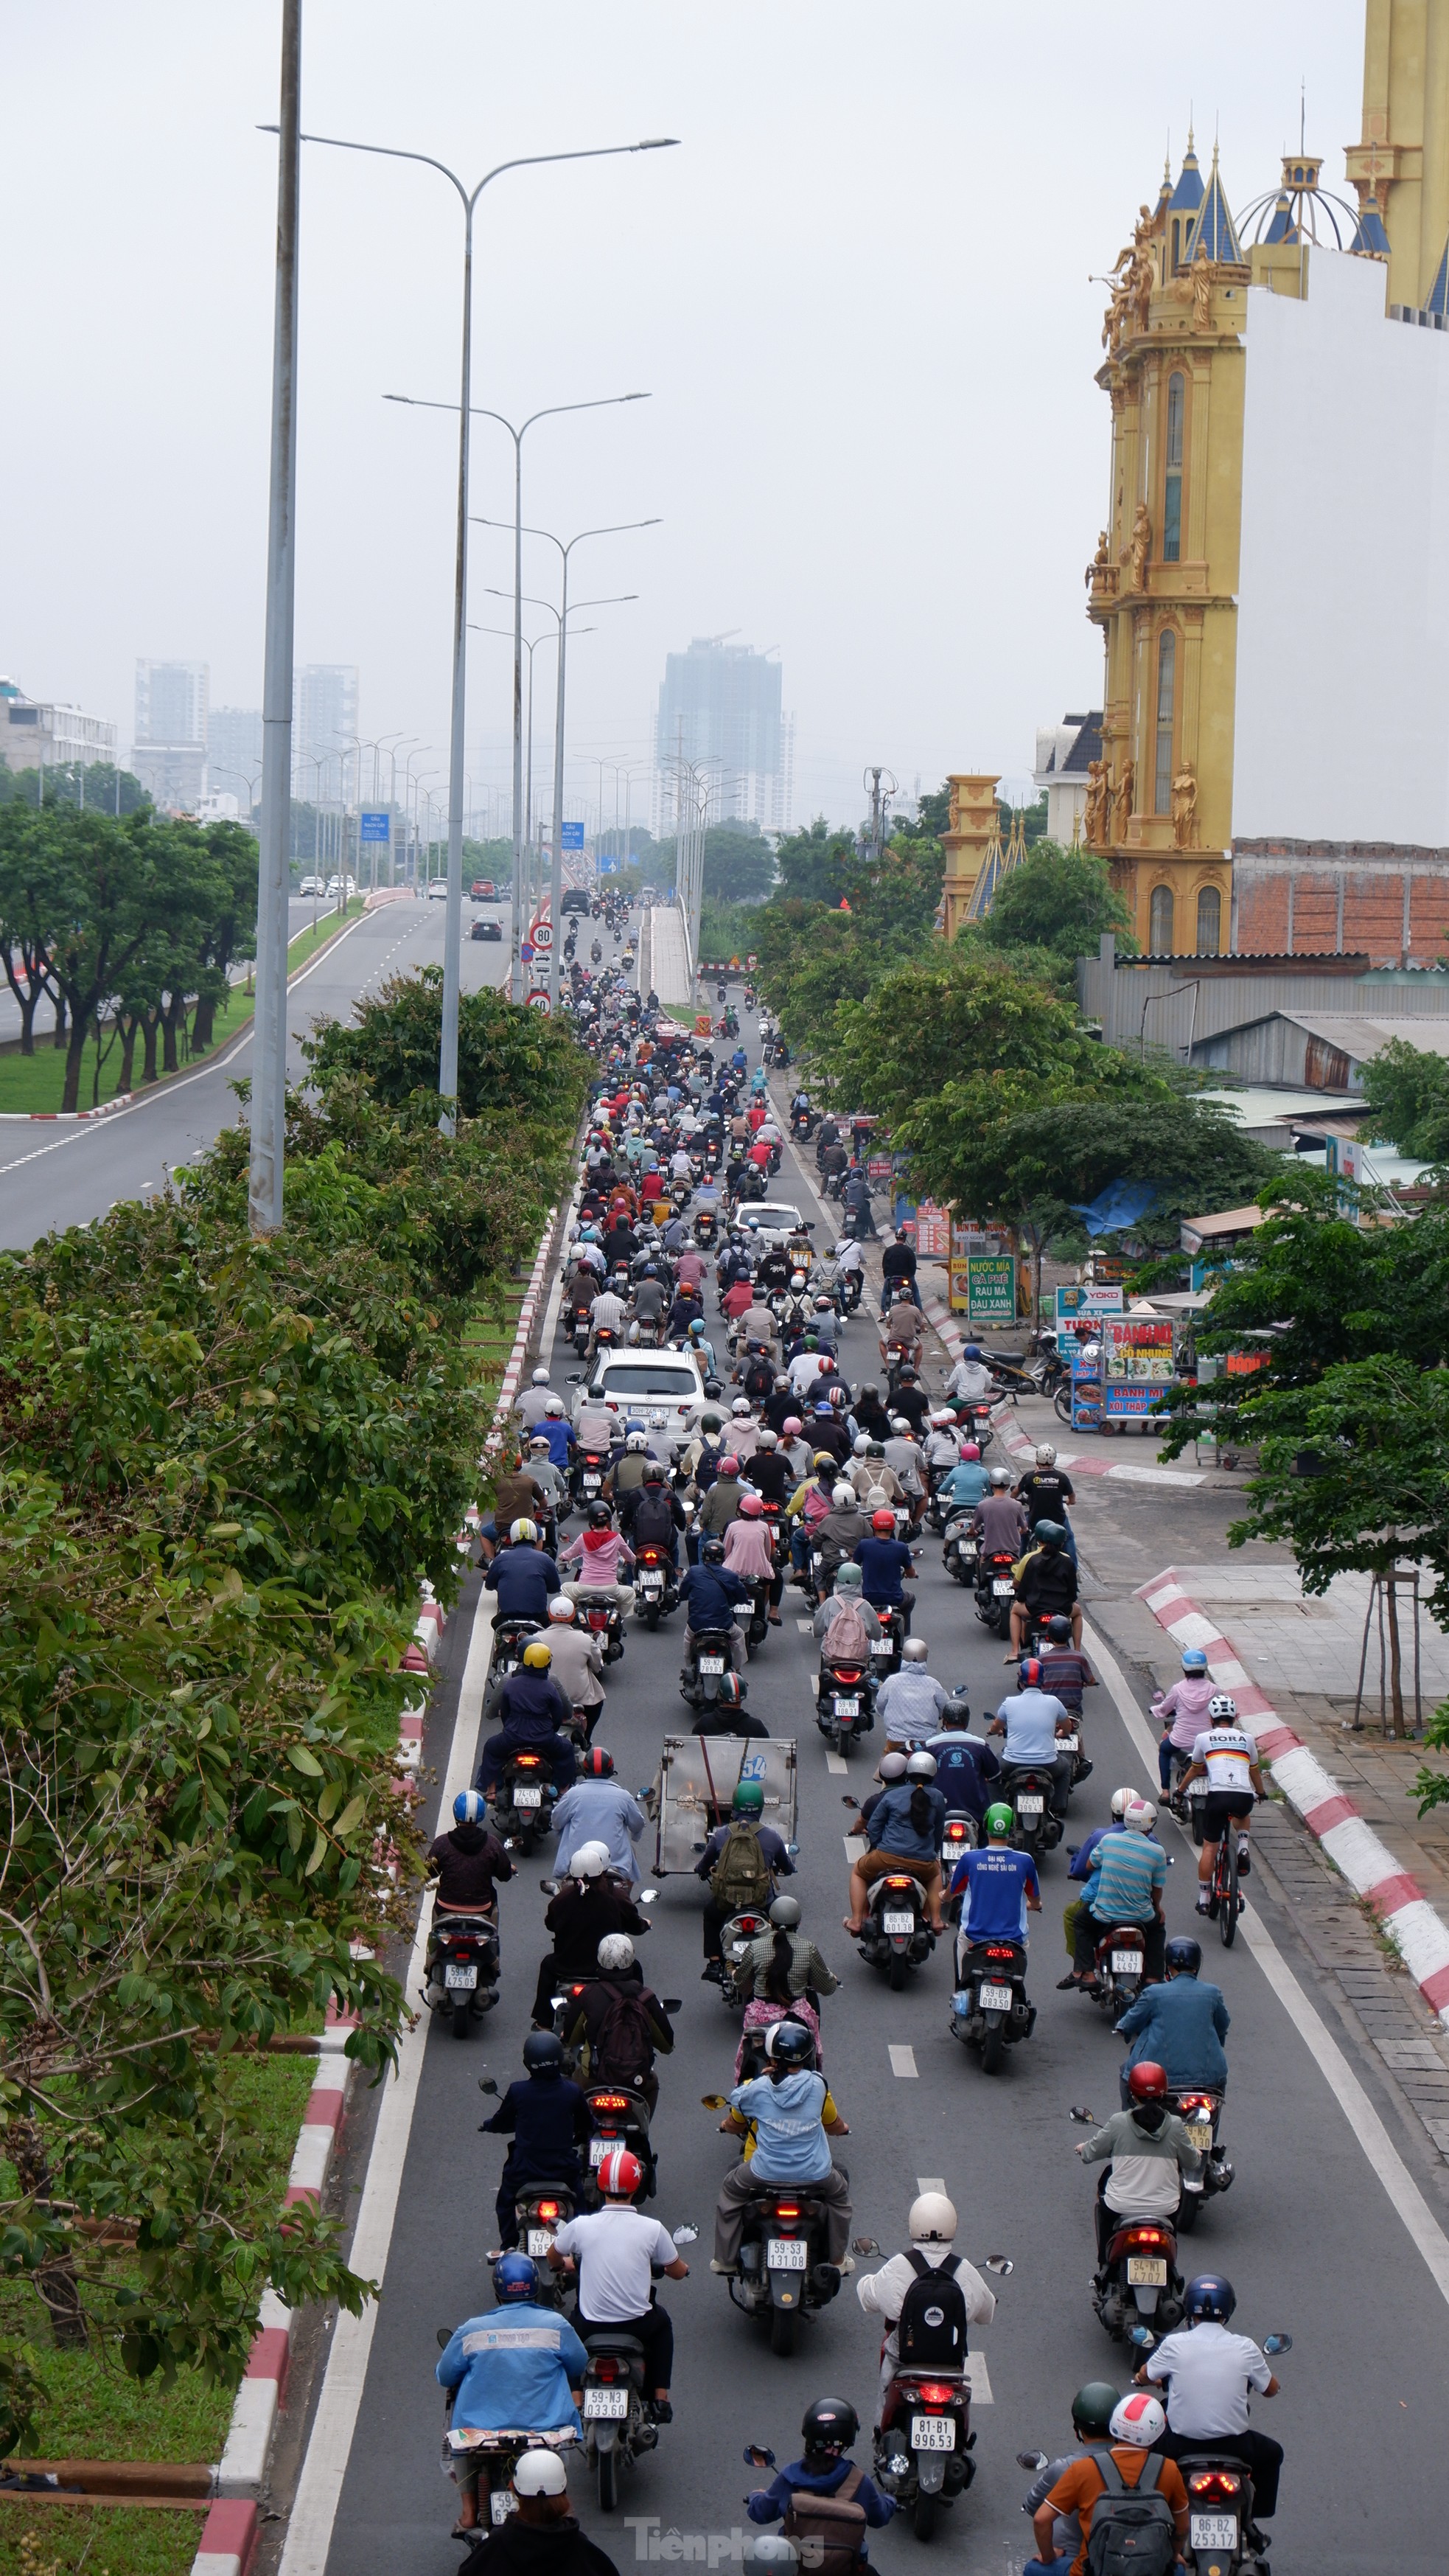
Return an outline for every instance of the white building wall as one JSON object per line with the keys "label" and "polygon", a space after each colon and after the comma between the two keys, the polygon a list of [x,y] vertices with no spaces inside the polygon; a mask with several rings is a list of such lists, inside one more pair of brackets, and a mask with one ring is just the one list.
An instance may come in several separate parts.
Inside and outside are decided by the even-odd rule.
{"label": "white building wall", "polygon": [[1386,272],[1380,264],[1313,249],[1306,302],[1249,290],[1233,810],[1234,839],[1449,845],[1449,334],[1385,319]]}

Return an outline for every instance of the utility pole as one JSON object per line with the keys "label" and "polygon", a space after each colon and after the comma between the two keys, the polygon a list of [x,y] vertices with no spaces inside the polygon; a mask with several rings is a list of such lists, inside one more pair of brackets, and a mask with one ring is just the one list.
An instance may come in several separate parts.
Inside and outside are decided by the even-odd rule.
{"label": "utility pole", "polygon": [[286,1095],[286,989],[290,842],[295,554],[296,406],[298,347],[297,279],[300,157],[301,0],[283,0],[273,372],[264,675],[262,803],[259,860],[256,1012],[250,1109],[249,1224],[253,1235],[268,1235],[282,1226]]}

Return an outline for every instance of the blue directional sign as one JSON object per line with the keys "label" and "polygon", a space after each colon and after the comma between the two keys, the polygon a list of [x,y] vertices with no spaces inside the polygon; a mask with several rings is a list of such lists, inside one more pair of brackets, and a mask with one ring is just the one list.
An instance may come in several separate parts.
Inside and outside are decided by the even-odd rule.
{"label": "blue directional sign", "polygon": [[564,850],[583,850],[585,837],[584,823],[580,821],[572,822],[566,820],[562,823],[561,846]]}
{"label": "blue directional sign", "polygon": [[619,856],[613,853],[600,853],[597,859],[597,870],[599,874],[620,872],[621,864]]}
{"label": "blue directional sign", "polygon": [[362,843],[377,843],[388,844],[390,840],[390,813],[385,810],[379,811],[363,810],[360,819],[360,835]]}

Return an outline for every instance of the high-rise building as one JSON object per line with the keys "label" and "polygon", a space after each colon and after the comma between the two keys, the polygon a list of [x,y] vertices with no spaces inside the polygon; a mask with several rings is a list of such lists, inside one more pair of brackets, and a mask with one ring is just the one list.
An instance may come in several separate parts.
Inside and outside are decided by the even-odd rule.
{"label": "high-rise building", "polygon": [[209,717],[207,773],[210,791],[235,796],[240,813],[248,814],[260,797],[263,729],[261,710],[212,706]]}
{"label": "high-rise building", "polygon": [[687,652],[668,655],[656,721],[656,814],[661,829],[672,829],[681,804],[681,771],[685,776],[682,799],[686,812],[692,811],[689,771],[711,784],[710,819],[747,818],[777,829],[787,820],[789,770],[782,707],[781,665],[751,648],[711,638],[692,640]]}
{"label": "high-rise building", "polygon": [[355,665],[309,665],[299,667],[295,675],[293,713],[293,794],[319,804],[355,805],[358,757],[351,744],[358,731],[358,671]]}
{"label": "high-rise building", "polygon": [[159,807],[172,811],[193,811],[206,789],[209,694],[209,667],[206,663],[138,660],[136,668],[135,729],[131,769]]}

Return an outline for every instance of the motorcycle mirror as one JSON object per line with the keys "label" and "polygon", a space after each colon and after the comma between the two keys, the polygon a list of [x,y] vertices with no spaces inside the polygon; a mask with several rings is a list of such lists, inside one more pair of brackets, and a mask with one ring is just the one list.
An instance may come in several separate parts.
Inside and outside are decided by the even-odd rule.
{"label": "motorcycle mirror", "polygon": [[640,1891],[637,1897],[637,1902],[641,1905],[647,1907],[657,1902],[658,1896],[658,1890],[649,1889]]}
{"label": "motorcycle mirror", "polygon": [[1069,2111],[1068,2117],[1074,2122],[1081,2125],[1096,2126],[1095,2119],[1090,2109],[1082,2106],[1073,2106]]}
{"label": "motorcycle mirror", "polygon": [[481,2077],[478,2081],[480,2091],[488,2095],[497,2096],[499,2087],[493,2078]]}
{"label": "motorcycle mirror", "polygon": [[1002,2278],[1010,2277],[1015,2268],[1013,2259],[1000,2255],[992,2255],[985,2258],[982,2267]]}
{"label": "motorcycle mirror", "polygon": [[682,1999],[665,1997],[662,2001],[662,2007],[665,2012],[672,2015],[682,2009]]}
{"label": "motorcycle mirror", "polygon": [[859,1811],[859,1803],[852,1794],[843,1794],[842,1803],[849,1808]]}
{"label": "motorcycle mirror", "polygon": [[700,1840],[694,1843],[693,1848],[697,1853],[703,1853],[707,1847],[705,1840]]}
{"label": "motorcycle mirror", "polygon": [[859,2256],[869,2256],[881,2254],[882,2249],[878,2241],[869,2237],[857,2237],[852,2242],[852,2251]]}
{"label": "motorcycle mirror", "polygon": [[1265,2338],[1263,2348],[1265,2355],[1274,2356],[1286,2353],[1293,2348],[1293,2336],[1288,2333],[1274,2333]]}
{"label": "motorcycle mirror", "polygon": [[1150,2328],[1140,2322],[1129,2330],[1128,2339],[1137,2349],[1146,2352],[1154,2348],[1157,2338]]}
{"label": "motorcycle mirror", "polygon": [[1047,2455],[1039,2450],[1020,2451],[1016,2456],[1017,2465],[1030,2472],[1037,2473],[1048,2464]]}
{"label": "motorcycle mirror", "polygon": [[452,2330],[447,2328],[437,2328],[436,2333],[436,2338],[439,2349],[446,2349],[452,2338]]}
{"label": "motorcycle mirror", "polygon": [[584,1382],[581,1374],[568,1374],[566,1382],[572,1385],[576,1385]]}
{"label": "motorcycle mirror", "polygon": [[559,1891],[559,1882],[555,1879],[546,1877],[539,1880],[540,1890],[550,1897],[557,1895]]}
{"label": "motorcycle mirror", "polygon": [[700,2097],[702,2105],[713,2110],[719,2110],[727,2107],[727,2097],[717,2093],[714,2093]]}
{"label": "motorcycle mirror", "polygon": [[787,1854],[792,1860],[798,1857],[799,1851],[799,1847],[798,1842],[792,1842],[786,1845]]}
{"label": "motorcycle mirror", "polygon": [[671,2241],[680,2245],[696,2242],[699,2234],[698,2228],[693,2223],[685,2222],[671,2232]]}
{"label": "motorcycle mirror", "polygon": [[758,2468],[773,2468],[776,2464],[776,2456],[771,2449],[753,2444],[745,2446],[743,2456],[746,2464]]}

